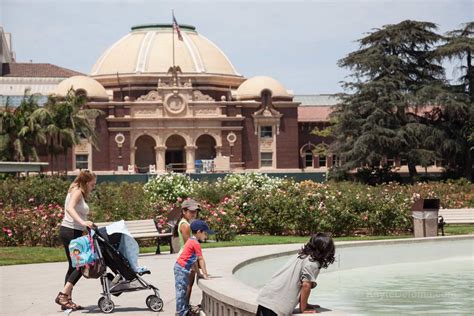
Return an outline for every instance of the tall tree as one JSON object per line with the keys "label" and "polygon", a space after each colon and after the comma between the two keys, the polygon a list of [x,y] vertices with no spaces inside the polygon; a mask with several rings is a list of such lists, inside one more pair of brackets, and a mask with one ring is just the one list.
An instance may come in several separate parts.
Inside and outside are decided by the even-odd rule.
{"label": "tall tree", "polygon": [[387,25],[375,30],[359,40],[360,46],[358,50],[349,54],[338,62],[339,66],[351,69],[353,81],[344,82],[343,86],[350,93],[341,96],[343,102],[336,106],[333,116],[338,120],[334,128],[335,140],[330,149],[340,157],[346,170],[366,166],[377,168],[385,157],[400,156],[407,159],[411,178],[416,175],[415,165],[425,163],[427,159],[434,159],[435,150],[425,142],[430,133],[429,127],[422,122],[422,108],[430,101],[425,99],[421,103],[418,97],[428,87],[443,85],[444,69],[434,60],[433,47],[442,37],[435,32],[437,28],[433,23],[407,20],[393,25]]}
{"label": "tall tree", "polygon": [[64,155],[64,169],[66,173],[68,168],[67,161],[68,150],[81,143],[81,139],[86,139],[96,148],[98,148],[98,140],[97,135],[94,129],[94,120],[104,112],[96,109],[91,109],[86,106],[86,98],[82,95],[77,95],[72,88],[64,99],[59,100],[51,96],[43,109],[35,112],[35,119],[41,121],[45,128],[48,138],[47,144],[48,148],[48,152],[52,155],[51,160],[57,164],[57,158],[60,154]]}
{"label": "tall tree", "polygon": [[447,59],[453,62],[461,62],[458,68],[460,75],[448,88],[444,93],[440,94],[440,102],[443,106],[434,123],[436,127],[444,140],[438,150],[440,154],[448,164],[447,168],[454,168],[459,169],[464,176],[469,179],[473,180],[472,165],[472,161],[474,142],[474,68],[472,64],[472,56],[474,53],[474,22],[469,22],[464,24],[461,28],[447,33],[445,39],[445,43],[436,49],[436,55],[440,60]]}

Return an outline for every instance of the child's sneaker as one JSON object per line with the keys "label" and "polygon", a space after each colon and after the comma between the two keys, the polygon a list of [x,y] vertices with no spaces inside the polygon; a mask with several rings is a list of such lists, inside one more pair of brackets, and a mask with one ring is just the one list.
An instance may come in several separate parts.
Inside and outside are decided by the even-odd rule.
{"label": "child's sneaker", "polygon": [[190,305],[189,315],[192,316],[196,316],[205,315],[203,311],[202,310],[202,306],[200,305]]}

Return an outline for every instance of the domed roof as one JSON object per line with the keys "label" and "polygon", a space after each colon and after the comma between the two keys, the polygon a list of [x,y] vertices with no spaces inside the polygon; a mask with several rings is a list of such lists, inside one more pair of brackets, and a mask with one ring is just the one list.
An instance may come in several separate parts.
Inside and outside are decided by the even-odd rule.
{"label": "domed roof", "polygon": [[[97,61],[89,74],[93,76],[124,74],[146,74],[167,73],[169,67],[173,65],[173,29],[171,24],[158,24],[154,25],[133,26],[131,32],[109,47]],[[186,25],[180,25],[181,33],[183,40],[179,40],[175,33],[174,38],[175,65],[180,66],[183,73],[208,74],[218,74],[240,76],[224,53],[211,41],[196,32],[195,27]]]}
{"label": "domed roof", "polygon": [[85,91],[87,98],[91,100],[108,100],[108,96],[105,89],[99,82],[92,78],[85,76],[74,76],[61,81],[51,93],[61,97],[65,97],[71,88],[76,91],[81,90]]}
{"label": "domed roof", "polygon": [[274,79],[270,77],[264,76],[256,76],[246,80],[240,85],[235,94],[238,100],[253,99],[260,98],[262,90],[267,89],[271,91],[273,98],[291,98],[292,96],[281,83]]}

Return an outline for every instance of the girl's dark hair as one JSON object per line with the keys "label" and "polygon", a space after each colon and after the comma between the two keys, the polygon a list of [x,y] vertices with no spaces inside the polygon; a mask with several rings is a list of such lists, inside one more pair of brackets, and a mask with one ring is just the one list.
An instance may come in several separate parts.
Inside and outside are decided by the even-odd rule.
{"label": "girl's dark hair", "polygon": [[176,223],[173,228],[173,237],[179,237],[178,228],[179,230],[179,223],[184,216],[183,212],[185,211],[181,210],[181,214],[180,218],[176,221]]}
{"label": "girl's dark hair", "polygon": [[326,268],[335,261],[335,246],[333,241],[331,237],[323,233],[318,233],[312,235],[308,243],[305,244],[298,253],[298,258],[303,259],[310,256],[310,261],[317,261],[320,265],[321,268]]}
{"label": "girl's dark hair", "polygon": [[173,237],[179,237],[178,228],[179,230],[179,223],[184,216],[184,212],[185,212],[189,209],[183,208],[181,210],[181,214],[179,218],[176,222],[176,225],[174,225],[173,230]]}

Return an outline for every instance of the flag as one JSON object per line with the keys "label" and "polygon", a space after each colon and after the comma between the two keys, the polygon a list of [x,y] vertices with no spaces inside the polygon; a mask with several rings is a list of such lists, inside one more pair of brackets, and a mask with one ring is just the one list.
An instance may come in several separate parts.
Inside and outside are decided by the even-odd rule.
{"label": "flag", "polygon": [[173,29],[175,29],[177,33],[178,39],[181,41],[183,41],[183,38],[177,21],[174,15],[174,11],[172,14],[173,22]]}

